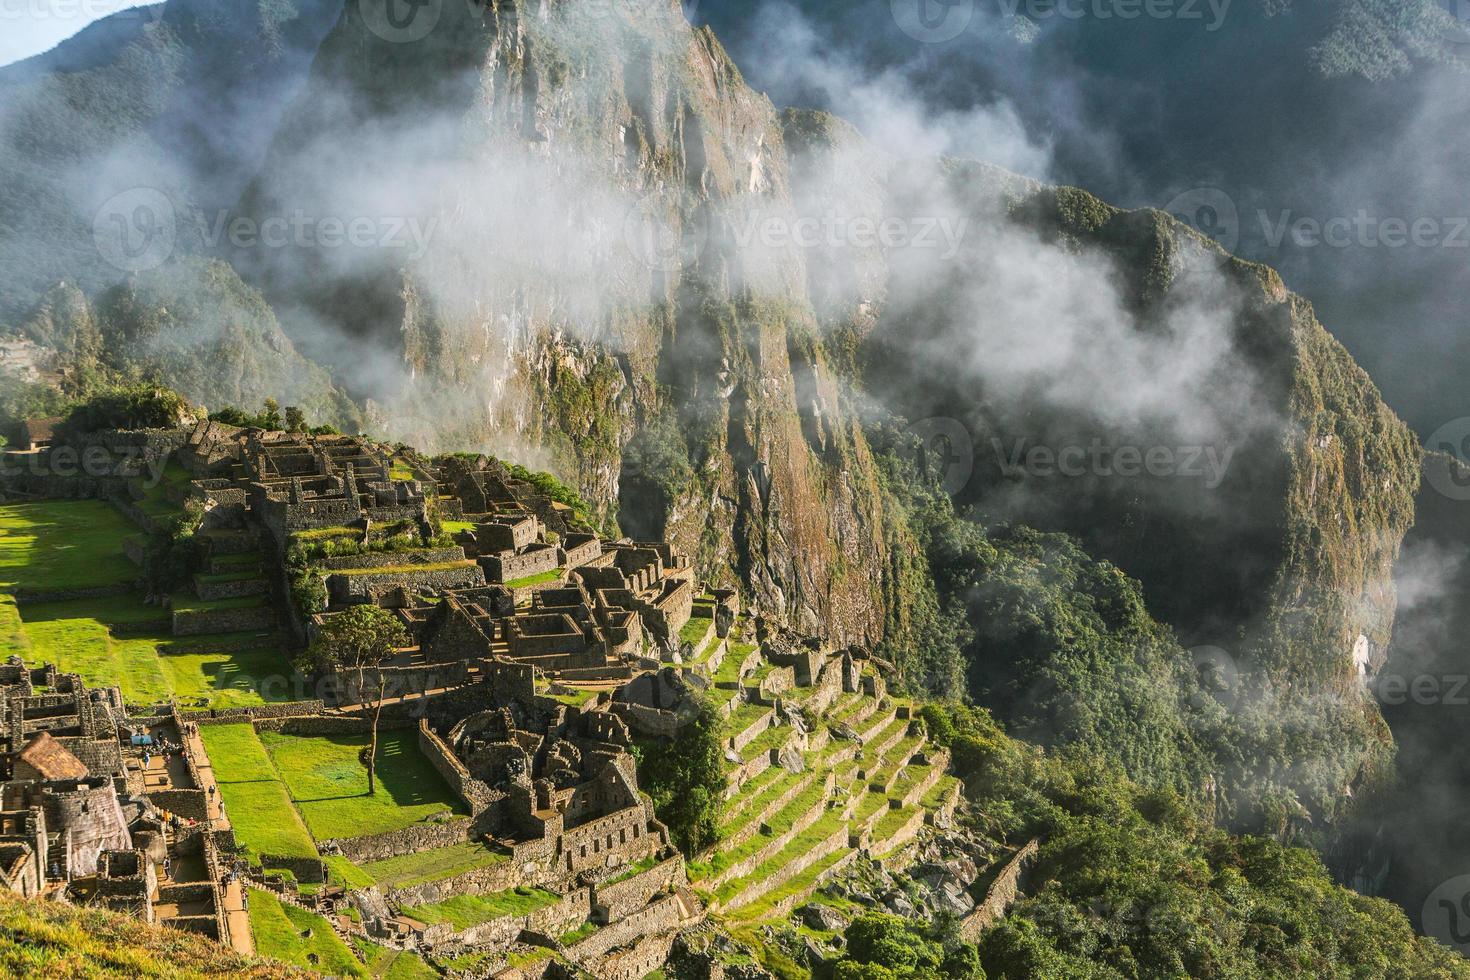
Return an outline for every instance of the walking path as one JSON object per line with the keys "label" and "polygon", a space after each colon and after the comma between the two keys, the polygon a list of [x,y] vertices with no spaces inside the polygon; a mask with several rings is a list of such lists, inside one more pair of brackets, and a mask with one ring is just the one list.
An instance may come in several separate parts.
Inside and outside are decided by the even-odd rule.
{"label": "walking path", "polygon": [[[189,728],[184,737],[186,750],[195,761],[201,785],[206,795],[206,813],[211,829],[224,831],[232,828],[224,810],[210,760],[196,729]],[[243,883],[238,877],[222,887],[226,928],[230,945],[237,951],[245,955],[254,955],[255,949],[248,913],[245,909],[245,893]]]}

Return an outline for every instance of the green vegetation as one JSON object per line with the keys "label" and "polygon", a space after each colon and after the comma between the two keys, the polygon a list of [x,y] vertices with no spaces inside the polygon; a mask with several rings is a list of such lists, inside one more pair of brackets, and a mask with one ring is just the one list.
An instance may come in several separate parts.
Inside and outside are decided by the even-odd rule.
{"label": "green vegetation", "polygon": [[224,945],[199,936],[149,926],[132,916],[47,900],[26,900],[0,889],[0,976],[19,978],[165,977],[180,980],[207,977],[243,977],[258,980],[284,978],[295,973],[284,966],[240,957]]}
{"label": "green vegetation", "polygon": [[184,703],[221,707],[248,706],[291,699],[291,685],[266,682],[272,678],[281,678],[289,666],[273,633],[239,633],[173,637],[166,610],[145,605],[139,595],[129,595],[24,605],[10,617],[12,630],[7,637],[0,636],[0,648],[34,663],[53,662],[62,670],[79,673],[88,684],[96,686],[119,685],[129,704],[152,705],[174,698]]}
{"label": "green vegetation", "polygon": [[317,857],[317,850],[265,748],[249,723],[229,725],[201,725],[199,730],[237,841],[248,850],[253,861],[258,864],[262,854],[290,857]]}
{"label": "green vegetation", "polygon": [[433,980],[441,975],[419,955],[405,950],[391,949],[363,939],[353,939],[353,947],[372,976],[386,980]]}
{"label": "green vegetation", "polygon": [[1074,977],[1274,976],[1278,977],[1467,976],[1470,968],[1449,949],[1415,935],[1402,911],[1385,900],[1364,897],[1334,883],[1316,855],[1263,838],[1233,836],[1196,817],[1174,790],[1140,786],[1098,755],[1080,752],[1051,755],[1005,736],[985,711],[930,705],[923,710],[936,741],[948,746],[986,833],[1005,841],[1041,840],[1039,856],[1027,874],[1032,886],[1004,919],[981,937],[980,954],[987,975],[1061,980]]}
{"label": "green vegetation", "polygon": [[696,649],[703,642],[713,623],[713,616],[702,616],[696,614],[681,628],[680,635],[681,644],[686,644]]}
{"label": "green vegetation", "polygon": [[845,930],[846,953],[833,967],[833,980],[976,980],[985,980],[986,976],[974,947],[958,941],[937,922],[927,926],[889,915],[869,912],[854,919]]}
{"label": "green vegetation", "polygon": [[405,888],[452,877],[509,860],[509,855],[504,852],[493,850],[481,842],[471,841],[413,854],[405,855],[368,863],[362,866],[361,871],[384,888]]}
{"label": "green vegetation", "polygon": [[558,581],[563,577],[564,573],[560,568],[511,580],[504,583],[507,588],[515,589],[547,584]]}
{"label": "green vegetation", "polygon": [[447,813],[463,813],[464,808],[419,750],[415,733],[406,729],[382,733],[376,792],[368,794],[367,770],[360,759],[370,742],[367,735],[303,737],[263,731],[258,736],[285,787],[315,839],[354,837],[388,832]]}
{"label": "green vegetation", "polygon": [[560,901],[558,895],[540,888],[522,887],[499,892],[476,896],[457,896],[441,902],[423,906],[406,906],[403,911],[405,915],[429,926],[449,921],[457,931],[505,916],[524,916]]}
{"label": "green vegetation", "polygon": [[712,702],[701,695],[691,712],[692,716],[674,739],[653,739],[641,741],[635,746],[641,790],[649,795],[658,817],[668,826],[673,842],[689,857],[715,841],[725,786],[724,768],[721,746],[724,728]]}
{"label": "green vegetation", "polygon": [[122,553],[122,540],[136,529],[118,510],[103,502],[90,500],[0,505],[0,590],[13,591],[18,588],[39,592],[105,587],[132,582],[140,577],[138,571]]}
{"label": "green vegetation", "polygon": [[106,389],[72,408],[60,427],[67,433],[84,433],[107,429],[131,430],[157,428],[174,428],[193,416],[191,407],[183,396],[176,392],[156,384],[141,383]]}
{"label": "green vegetation", "polygon": [[595,933],[601,927],[596,923],[588,920],[576,928],[568,931],[556,938],[562,946],[572,946]]}
{"label": "green vegetation", "polygon": [[278,900],[272,893],[252,888],[249,892],[249,918],[258,954],[331,975],[360,977],[369,975],[363,966],[323,918]]}

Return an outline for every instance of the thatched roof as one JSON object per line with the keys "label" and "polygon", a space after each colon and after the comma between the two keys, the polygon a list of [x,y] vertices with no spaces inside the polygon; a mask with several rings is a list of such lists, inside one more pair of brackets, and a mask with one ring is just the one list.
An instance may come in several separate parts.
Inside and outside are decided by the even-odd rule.
{"label": "thatched roof", "polygon": [[43,778],[51,780],[78,779],[86,777],[88,773],[86,766],[70,751],[48,733],[42,732],[31,739],[18,757],[38,772]]}
{"label": "thatched roof", "polygon": [[23,440],[29,445],[34,445],[38,443],[48,443],[53,439],[55,427],[61,422],[61,418],[40,418],[25,420],[22,424],[22,430]]}

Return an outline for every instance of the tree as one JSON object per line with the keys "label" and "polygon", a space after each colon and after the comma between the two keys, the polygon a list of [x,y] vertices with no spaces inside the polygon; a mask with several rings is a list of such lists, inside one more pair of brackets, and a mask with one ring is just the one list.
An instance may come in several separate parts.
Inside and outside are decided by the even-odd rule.
{"label": "tree", "polygon": [[308,430],[304,413],[298,406],[287,406],[284,410],[284,417],[286,430],[292,432],[304,432]]}
{"label": "tree", "polygon": [[264,401],[264,410],[260,417],[263,427],[269,430],[281,430],[284,425],[279,404],[274,398],[267,397]]}
{"label": "tree", "polygon": [[378,689],[372,717],[370,744],[366,761],[368,776],[368,796],[375,793],[376,757],[379,723],[387,678],[381,666],[400,648],[410,644],[408,634],[391,612],[373,605],[356,605],[328,619],[322,626],[317,638],[306,651],[303,658],[305,669],[326,672],[348,670],[356,673],[358,698],[363,697],[365,672],[369,669],[377,669]]}
{"label": "tree", "polygon": [[668,827],[674,841],[686,855],[692,855],[715,841],[725,786],[721,747],[723,723],[711,701],[705,696],[691,692],[689,720],[674,738],[643,743],[639,748],[639,783],[652,799],[656,814]]}

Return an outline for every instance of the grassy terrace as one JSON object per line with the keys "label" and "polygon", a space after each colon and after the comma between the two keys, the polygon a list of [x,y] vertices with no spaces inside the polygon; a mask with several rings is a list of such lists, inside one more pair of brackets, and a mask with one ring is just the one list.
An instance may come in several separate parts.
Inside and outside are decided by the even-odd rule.
{"label": "grassy terrace", "polygon": [[[769,833],[763,832],[753,834],[733,847],[717,847],[707,862],[689,865],[690,880],[703,880],[716,877],[726,869],[756,854],[778,837],[790,831],[800,818],[810,813],[813,808],[822,805],[825,795],[825,787],[821,775],[766,822]],[[753,811],[748,815],[752,820],[758,811]]]}
{"label": "grassy terrace", "polygon": [[[369,976],[368,972],[323,918],[282,902],[269,892],[250,888],[249,918],[258,954],[330,975],[361,977]],[[318,960],[314,965],[308,955],[315,954]]]}
{"label": "grassy terrace", "polygon": [[797,835],[776,853],[761,863],[746,876],[724,883],[715,893],[717,899],[723,904],[728,902],[749,887],[772,877],[813,850],[820,843],[846,827],[839,810],[829,810],[812,825]]}
{"label": "grassy terrace", "polygon": [[250,724],[201,725],[199,729],[237,841],[250,850],[253,860],[263,853],[294,857],[316,857],[317,850],[265,748]]}
{"label": "grassy terrace", "polygon": [[268,603],[269,597],[265,594],[213,600],[201,600],[189,592],[179,592],[172,595],[170,608],[174,611],[187,613],[261,607]]}
{"label": "grassy terrace", "polygon": [[772,711],[770,707],[756,704],[746,703],[741,705],[733,711],[728,721],[728,732],[732,735],[737,735],[761,718]]}
{"label": "grassy terrace", "polygon": [[781,747],[787,742],[793,732],[789,726],[774,726],[767,729],[750,743],[739,753],[742,763],[751,761],[759,756]]}
{"label": "grassy terrace", "polygon": [[353,945],[371,975],[386,980],[433,980],[441,975],[418,954],[404,950],[391,949],[365,940],[354,939]]}
{"label": "grassy terrace", "polygon": [[721,836],[724,836],[723,826],[739,824],[746,813],[758,813],[760,808],[780,795],[781,789],[775,788],[778,784],[788,786],[802,775],[789,772],[779,767],[773,766],[764,770],[741,786],[738,793],[730,802],[723,814]]}
{"label": "grassy terrace", "polygon": [[504,583],[505,587],[515,589],[552,583],[560,580],[564,573],[561,568],[537,574],[510,580]]}
{"label": "grassy terrace", "polygon": [[481,842],[467,842],[413,854],[363,864],[360,870],[385,889],[410,887],[452,877],[509,860],[509,854],[492,850]]}
{"label": "grassy terrace", "polygon": [[291,672],[274,632],[253,632],[173,637],[167,610],[144,604],[139,594],[17,606],[7,599],[0,601],[0,655],[18,654],[31,663],[54,662],[61,670],[79,673],[90,686],[119,685],[129,704],[155,704],[175,697],[185,703],[203,702],[212,707],[248,706],[290,698],[289,685],[264,683],[265,679],[283,677]]}
{"label": "grassy terrace", "polygon": [[728,918],[737,921],[754,921],[768,916],[777,903],[793,895],[801,894],[814,888],[821,876],[834,866],[846,856],[846,852],[840,849],[823,858],[797,876],[753,902],[727,913]]}
{"label": "grassy terrace", "polygon": [[687,623],[680,629],[680,637],[681,643],[687,643],[697,648],[700,646],[713,625],[713,613],[711,609],[708,615],[701,613],[696,605],[696,611]]}
{"label": "grassy terrace", "polygon": [[544,889],[524,887],[478,896],[457,896],[439,903],[419,906],[404,906],[403,914],[427,925],[434,925],[445,922],[451,923],[456,930],[461,930],[505,916],[523,916],[556,903],[560,897]]}
{"label": "grassy terrace", "polygon": [[465,808],[420,752],[414,733],[403,729],[380,732],[376,795],[367,796],[367,773],[358,756],[368,742],[367,734],[314,737],[298,737],[263,731],[258,737],[312,835],[318,840],[370,835],[397,830],[442,813],[463,813]]}
{"label": "grassy terrace", "polygon": [[357,539],[362,537],[363,532],[359,529],[342,526],[329,527],[298,531],[291,533],[291,540],[299,542],[317,542],[339,538],[348,538]]}
{"label": "grassy terrace", "polygon": [[740,668],[745,656],[737,652],[735,644],[731,644],[718,668],[713,675],[712,680],[715,685],[720,686],[737,687],[740,679]]}
{"label": "grassy terrace", "polygon": [[119,511],[100,501],[84,500],[0,505],[0,591],[76,589],[111,586],[130,582],[138,578],[138,571],[122,553],[122,540],[137,530]]}
{"label": "grassy terrace", "polygon": [[474,567],[475,563],[467,560],[454,560],[442,562],[419,564],[409,564],[397,566],[333,569],[327,574],[349,576],[419,573],[440,571],[458,568]]}

